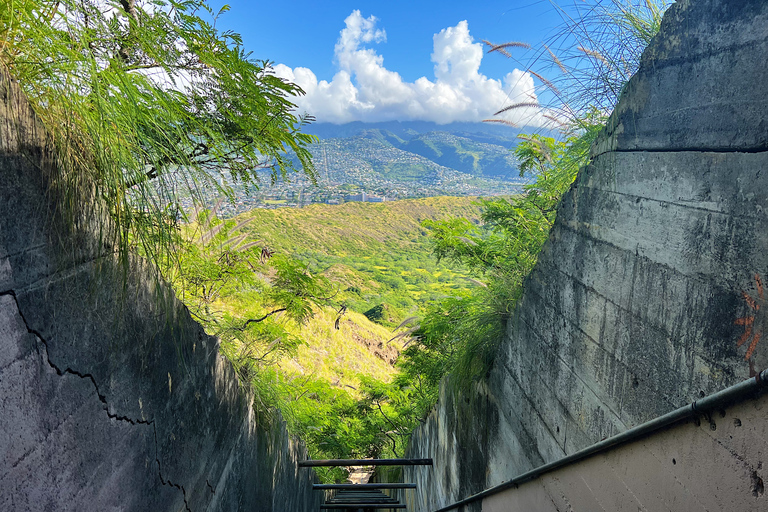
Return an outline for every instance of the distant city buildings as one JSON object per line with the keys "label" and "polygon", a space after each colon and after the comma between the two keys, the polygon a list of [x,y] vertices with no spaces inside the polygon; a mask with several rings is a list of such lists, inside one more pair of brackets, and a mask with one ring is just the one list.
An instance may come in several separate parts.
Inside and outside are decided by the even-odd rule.
{"label": "distant city buildings", "polygon": [[387,201],[385,197],[372,196],[367,194],[365,191],[360,194],[346,196],[345,199],[346,202],[382,202]]}
{"label": "distant city buildings", "polygon": [[[323,139],[312,147],[316,169],[316,181],[299,173],[290,175],[285,180],[280,177],[273,184],[270,170],[259,171],[256,183],[246,184],[222,176],[217,187],[205,185],[205,190],[200,192],[212,205],[219,203],[217,214],[224,219],[255,208],[269,209],[303,207],[315,204],[338,205],[345,202],[360,202],[379,203],[404,199],[443,195],[470,196],[484,197],[519,193],[527,180],[515,175],[502,179],[495,176],[475,175],[444,166],[421,155],[404,150],[383,142],[362,137],[351,137],[344,139]],[[488,157],[511,158],[508,148],[472,142],[472,147]],[[451,134],[436,134],[423,139],[449,146],[459,146]],[[180,205],[186,212],[194,209],[192,194],[180,199]],[[230,200],[219,202],[223,189],[231,188]],[[184,188],[184,178],[180,176],[176,179],[179,187]]]}

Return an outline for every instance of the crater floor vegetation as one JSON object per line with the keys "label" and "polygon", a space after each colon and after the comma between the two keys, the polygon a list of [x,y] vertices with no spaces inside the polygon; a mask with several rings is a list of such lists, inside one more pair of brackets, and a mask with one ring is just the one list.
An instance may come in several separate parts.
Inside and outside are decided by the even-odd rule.
{"label": "crater floor vegetation", "polygon": [[[400,352],[413,341],[410,336],[427,303],[465,295],[475,286],[466,269],[448,261],[438,262],[430,253],[428,224],[459,216],[480,223],[480,206],[476,197],[437,197],[381,203],[346,203],[342,205],[313,205],[303,208],[256,209],[231,219],[217,219],[215,209],[196,212],[195,221],[186,226],[178,243],[177,259],[165,272],[194,316],[222,340],[222,349],[237,367],[241,380],[255,389],[256,404],[262,414],[282,413],[292,431],[306,441],[314,458],[335,458],[401,456],[410,432],[434,404],[433,390],[399,369]],[[325,480],[343,479],[343,472],[325,469]]]}

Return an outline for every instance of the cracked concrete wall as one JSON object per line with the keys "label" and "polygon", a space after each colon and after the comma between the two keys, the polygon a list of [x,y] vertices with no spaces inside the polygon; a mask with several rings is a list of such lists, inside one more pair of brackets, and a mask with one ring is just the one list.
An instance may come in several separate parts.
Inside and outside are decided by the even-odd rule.
{"label": "cracked concrete wall", "polygon": [[67,510],[238,511],[316,510],[319,496],[311,490],[313,472],[297,468],[296,461],[307,456],[302,446],[289,437],[282,422],[258,417],[250,406],[250,398],[239,388],[232,368],[218,352],[217,340],[207,335],[166,287],[157,283],[139,259],[130,260],[128,272],[110,257],[98,257],[99,235],[85,227],[93,218],[72,225],[62,220],[47,177],[56,176],[49,141],[19,88],[4,70],[0,70],[0,401],[0,510],[15,511]]}
{"label": "cracked concrete wall", "polygon": [[[440,402],[423,427],[414,432],[408,457],[434,457],[434,468],[405,468],[405,480],[419,483],[419,492],[406,495],[410,510],[434,510],[582,448],[754,375],[768,364],[765,286],[768,273],[768,90],[764,64],[768,58],[768,1],[681,0],[668,9],[660,32],[643,55],[640,69],[628,84],[608,124],[592,149],[593,158],[563,199],[554,228],[525,289],[488,380],[459,395],[442,390]],[[754,460],[731,455],[730,463],[763,479],[768,442],[759,436],[753,449],[763,455]],[[747,509],[765,510],[766,497],[749,495]]]}

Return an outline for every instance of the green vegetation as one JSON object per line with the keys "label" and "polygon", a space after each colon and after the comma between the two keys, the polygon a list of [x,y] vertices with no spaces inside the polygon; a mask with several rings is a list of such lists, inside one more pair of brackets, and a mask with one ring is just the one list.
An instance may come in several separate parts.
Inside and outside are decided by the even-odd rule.
{"label": "green vegetation", "polygon": [[[411,395],[417,387],[393,377],[393,366],[402,343],[387,329],[361,315],[375,307],[390,313],[376,319],[391,326],[422,296],[434,298],[463,291],[460,271],[433,261],[420,250],[427,234],[418,222],[451,214],[477,217],[477,209],[467,201],[457,204],[441,198],[413,204],[348,205],[326,212],[319,208],[294,211],[306,216],[289,220],[284,210],[255,212],[247,218],[223,221],[207,209],[186,220],[178,204],[180,195],[198,198],[200,187],[216,186],[222,173],[232,182],[253,182],[257,171],[270,168],[275,179],[300,166],[311,179],[315,174],[306,147],[313,139],[297,131],[305,120],[293,116],[291,98],[302,90],[274,76],[266,62],[253,61],[243,50],[238,35],[215,30],[216,16],[202,1],[155,2],[150,10],[131,0],[104,3],[95,0],[50,2],[6,1],[0,11],[0,58],[24,88],[56,146],[61,174],[52,178],[74,223],[83,211],[107,211],[116,230],[104,230],[105,245],[124,257],[133,249],[150,258],[209,332],[220,336],[223,353],[233,362],[243,383],[254,387],[259,414],[269,414],[280,406],[293,431],[307,440],[315,455],[335,457],[401,454],[415,417]],[[288,148],[296,161],[284,156]]]}
{"label": "green vegetation", "polygon": [[[217,219],[216,209],[198,210],[188,219],[179,204],[181,195],[197,199],[205,186],[217,187],[222,174],[232,183],[254,183],[258,170],[269,169],[272,181],[300,167],[312,182],[315,174],[308,147],[315,139],[298,131],[307,120],[294,116],[291,100],[301,89],[272,75],[268,62],[251,60],[237,34],[215,30],[216,14],[201,0],[153,2],[148,10],[134,2],[0,0],[0,59],[20,81],[56,145],[61,171],[53,183],[72,219],[94,202],[113,219],[104,240],[122,256],[134,249],[154,262],[209,333],[215,334],[244,384],[252,386],[259,415],[281,410],[292,431],[306,441],[313,456],[330,458],[402,456],[410,433],[436,403],[439,381],[451,370],[454,384],[461,387],[487,374],[508,317],[554,221],[559,200],[587,160],[589,148],[637,61],[640,49],[658,28],[661,7],[613,1],[614,10],[600,4],[568,33],[580,40],[579,60],[570,65],[543,46],[563,73],[562,87],[543,81],[556,100],[547,115],[563,130],[562,141],[540,135],[521,136],[514,155],[520,176],[529,172],[537,178],[517,196],[475,202],[466,198],[434,198],[378,204],[315,205],[302,209],[255,210],[230,220]],[[424,168],[465,194],[470,184],[464,176],[449,176],[437,164],[395,148],[412,144],[414,149],[478,175],[508,156],[491,155],[479,142],[446,139],[430,134],[410,141],[387,133],[370,133],[366,165],[381,175],[364,186],[380,183],[380,176],[412,183],[424,178]],[[342,153],[344,142],[324,143],[322,151]],[[327,481],[344,478],[338,470],[322,474]],[[437,262],[423,251],[430,242]],[[505,53],[510,44],[491,48]]]}
{"label": "green vegetation", "polygon": [[425,157],[441,165],[466,173],[477,176],[489,176],[508,179],[518,174],[517,163],[513,155],[508,149],[508,143],[503,146],[477,141],[461,136],[438,132],[434,132],[417,136],[411,139],[406,143],[398,145],[399,148]]}
{"label": "green vegetation", "polygon": [[[452,383],[461,388],[485,376],[491,367],[506,321],[522,291],[522,282],[531,270],[552,226],[560,199],[575,178],[579,169],[588,163],[589,148],[616,102],[625,83],[638,67],[640,55],[660,26],[665,4],[651,1],[641,2],[612,0],[608,2],[594,2],[583,7],[582,16],[569,23],[562,33],[543,47],[542,52],[563,72],[557,83],[541,80],[554,101],[545,114],[564,133],[561,141],[539,135],[519,136],[521,141],[515,150],[521,173],[530,172],[536,175],[536,181],[526,186],[522,195],[507,199],[482,201],[482,227],[460,218],[424,223],[432,232],[433,253],[440,259],[448,259],[467,266],[485,286],[460,295],[433,302],[414,334],[416,340],[403,351],[400,366],[405,374],[426,384],[427,397],[436,400],[438,383],[450,370]],[[509,48],[530,46],[519,43],[492,45],[490,50],[510,57]],[[553,51],[556,41],[564,41],[565,55],[561,59]],[[520,108],[530,108],[531,103],[520,103],[501,109],[497,114]]]}
{"label": "green vegetation", "polygon": [[[307,441],[312,456],[329,458],[402,456],[411,430],[422,421],[437,400],[439,382],[450,372],[452,384],[462,388],[488,374],[507,320],[553,224],[560,199],[588,159],[588,149],[605,121],[604,105],[589,103],[584,107],[549,111],[564,130],[561,141],[537,134],[521,136],[515,151],[519,174],[532,173],[537,178],[517,196],[480,201],[479,207],[467,200],[437,198],[381,204],[350,203],[338,206],[315,205],[298,210],[255,210],[228,221],[217,220],[210,212],[202,212],[186,233],[187,251],[178,255],[182,263],[173,278],[181,294],[209,331],[221,336],[223,350],[234,363],[241,378],[253,386],[262,415],[280,408],[292,431]],[[410,163],[382,164],[375,153],[368,160],[383,173],[394,172],[404,179]],[[382,152],[396,139],[378,135],[374,140]],[[322,472],[324,480],[339,480],[345,476],[338,469]],[[423,247],[429,233],[436,262],[424,255]],[[445,149],[425,140],[425,148],[442,155]],[[475,158],[469,149],[455,152],[454,158]]]}
{"label": "green vegetation", "polygon": [[466,265],[483,282],[483,286],[471,289],[466,293],[432,302],[418,329],[414,332],[415,340],[405,349],[400,367],[413,379],[420,378],[426,383],[431,398],[436,399],[438,382],[450,370],[454,386],[465,387],[473,380],[481,379],[491,367],[497,346],[503,336],[505,322],[521,293],[523,280],[531,270],[552,226],[561,196],[570,186],[578,171],[586,162],[586,151],[601,127],[595,123],[591,129],[562,141],[536,135],[522,138],[515,151],[520,163],[520,172],[536,172],[537,180],[525,187],[523,194],[509,199],[482,200],[482,226],[477,226],[463,218],[424,222],[425,226],[431,230],[433,251],[439,260],[446,259]]}
{"label": "green vegetation", "polygon": [[[588,149],[605,121],[605,105],[589,102],[582,108],[567,107],[549,110],[563,129],[562,140],[535,134],[521,136],[514,153],[520,176],[527,172],[537,177],[520,195],[479,201],[440,198],[379,204],[348,203],[338,207],[317,205],[297,210],[255,210],[227,222],[205,214],[190,230],[198,248],[181,257],[191,262],[175,284],[199,301],[195,311],[210,331],[220,334],[224,351],[235,364],[241,377],[254,387],[261,413],[280,408],[292,429],[306,441],[313,456],[328,458],[402,456],[411,430],[422,421],[437,400],[439,383],[450,371],[452,384],[461,388],[484,377],[491,367],[504,327],[553,224],[559,201],[588,159]],[[422,140],[425,150],[477,165],[478,158],[468,146],[451,152],[427,137]],[[405,180],[410,163],[383,164],[374,153],[368,158],[381,173],[393,172]],[[195,273],[212,273],[199,283],[221,280],[215,269],[224,269],[224,284],[201,289]],[[380,149],[399,141],[383,134],[370,134]],[[322,473],[324,480],[339,480],[345,476],[336,469]],[[424,255],[423,249],[428,236],[437,262]],[[568,89],[569,98],[579,98],[577,90]]]}
{"label": "green vegetation", "polygon": [[[20,83],[55,144],[60,173],[52,178],[61,198],[61,206],[73,221],[84,211],[93,211],[93,201],[108,211],[115,229],[103,234],[106,244],[125,255],[134,248],[156,262],[173,254],[170,244],[180,215],[178,183],[194,197],[200,184],[216,185],[218,177],[225,174],[235,182],[255,181],[257,169],[271,168],[273,179],[299,167],[312,178],[315,172],[306,146],[315,139],[298,131],[306,120],[295,116],[291,99],[304,92],[297,86],[276,77],[267,62],[254,60],[243,48],[239,34],[216,30],[215,21],[228,7],[215,14],[203,0],[138,2],[134,0],[0,0],[0,61]],[[287,148],[296,156],[296,163],[285,155]],[[172,182],[163,178],[172,174],[182,177]]]}
{"label": "green vegetation", "polygon": [[473,198],[434,197],[415,200],[379,203],[347,203],[337,206],[316,204],[300,209],[255,209],[236,218],[250,221],[241,230],[251,238],[280,254],[289,254],[301,259],[313,273],[322,272],[341,292],[334,300],[339,304],[344,303],[349,309],[362,313],[380,304],[386,304],[391,315],[382,324],[392,327],[409,315],[409,311],[424,300],[433,300],[470,286],[465,271],[453,266],[439,264],[424,250],[428,245],[428,232],[421,225],[422,221],[439,219],[458,215],[479,223],[480,211]]}
{"label": "green vegetation", "polygon": [[[394,367],[407,336],[393,335],[393,328],[410,323],[422,301],[467,294],[473,284],[465,278],[467,272],[437,261],[424,251],[428,243],[428,233],[421,223],[461,215],[479,222],[479,209],[472,199],[438,197],[385,203],[348,203],[339,206],[315,205],[300,209],[257,209],[230,220],[217,219],[214,211],[200,211],[184,231],[184,239],[177,242],[179,265],[164,269],[179,295],[207,331],[220,337],[222,350],[233,363],[242,382],[255,389],[255,402],[260,414],[269,416],[280,409],[292,432],[306,441],[313,458],[402,456],[409,434],[434,403],[422,384]],[[341,480],[346,475],[338,470],[322,470],[323,479]]]}

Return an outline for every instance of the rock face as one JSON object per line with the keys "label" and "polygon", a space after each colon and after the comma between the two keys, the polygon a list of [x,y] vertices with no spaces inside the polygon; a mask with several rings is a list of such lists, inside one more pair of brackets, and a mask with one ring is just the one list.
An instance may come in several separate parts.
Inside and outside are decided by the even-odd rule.
{"label": "rock face", "polygon": [[217,340],[207,336],[173,295],[136,260],[123,267],[98,252],[99,233],[61,220],[47,176],[55,175],[45,133],[16,84],[0,70],[0,401],[0,510],[17,511],[61,510],[242,511],[316,510],[318,502],[311,489],[312,473],[296,468],[297,459],[306,457],[302,447],[288,436],[282,422],[256,417],[229,364],[218,353]]}
{"label": "rock face", "polygon": [[[488,380],[459,397],[444,390],[436,410],[413,436],[409,457],[434,457],[435,468],[406,468],[404,480],[421,484],[409,500],[409,510],[433,510],[563,456],[751,376],[768,365],[768,314],[765,298],[768,273],[768,91],[764,62],[768,59],[768,1],[681,0],[668,10],[659,33],[643,56],[639,72],[630,80],[607,126],[592,149],[593,158],[563,199],[555,226],[525,289]],[[768,475],[760,465],[744,469],[764,480]]]}

